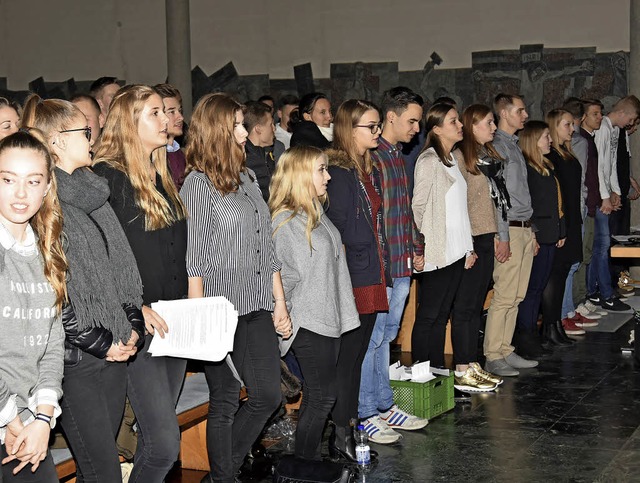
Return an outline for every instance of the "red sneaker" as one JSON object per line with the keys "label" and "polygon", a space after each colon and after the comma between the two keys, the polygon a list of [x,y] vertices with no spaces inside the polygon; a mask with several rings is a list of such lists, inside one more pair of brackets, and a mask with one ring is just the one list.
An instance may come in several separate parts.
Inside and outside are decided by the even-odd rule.
{"label": "red sneaker", "polygon": [[590,319],[587,318],[580,314],[576,312],[575,316],[570,319],[578,327],[593,327],[598,326],[598,321]]}
{"label": "red sneaker", "polygon": [[566,318],[562,320],[562,324],[566,334],[571,335],[582,335],[586,333],[584,330],[576,325],[573,319]]}

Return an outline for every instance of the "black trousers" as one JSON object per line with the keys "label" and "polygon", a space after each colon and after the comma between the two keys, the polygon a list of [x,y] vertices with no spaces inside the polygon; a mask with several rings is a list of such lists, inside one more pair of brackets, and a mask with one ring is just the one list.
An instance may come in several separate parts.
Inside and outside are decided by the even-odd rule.
{"label": "black trousers", "polygon": [[549,279],[542,295],[542,301],[541,305],[542,311],[542,324],[552,324],[556,321],[561,320],[562,316],[562,307],[564,295],[564,291],[567,277],[573,263],[564,261],[559,257],[555,257],[553,262]]}
{"label": "black trousers", "polygon": [[235,474],[251,447],[262,431],[267,420],[280,406],[282,397],[280,387],[280,358],[277,335],[272,321],[271,312],[260,310],[239,317],[233,345],[232,360],[247,389],[248,399],[239,409],[240,384],[234,377],[226,362],[210,363],[203,366],[210,394],[210,401],[207,425],[207,449],[211,470],[210,475],[214,482],[233,482]]}
{"label": "black trousers", "polygon": [[[33,465],[27,464],[17,475],[13,475],[13,470],[21,462],[17,459],[0,467],[0,483],[58,483],[58,479],[53,460],[49,452],[45,459],[40,463],[38,468],[34,474],[31,470]],[[0,461],[8,456],[4,443],[0,447]]]}
{"label": "black trousers", "polygon": [[292,345],[292,349],[300,366],[304,380],[303,387],[303,396],[300,408],[296,432],[295,447],[295,457],[321,460],[320,449],[323,429],[329,414],[336,400],[337,385],[336,376],[340,339],[323,336],[302,328],[298,332]]}
{"label": "black trousers", "polygon": [[454,365],[464,365],[478,360],[478,342],[483,306],[491,280],[494,266],[494,233],[473,236],[474,250],[478,256],[473,268],[463,271],[461,281],[454,300],[451,320],[452,326],[452,344],[454,352]]}
{"label": "black trousers", "polygon": [[63,380],[60,423],[77,466],[77,482],[82,483],[89,482],[104,483],[119,481],[122,477],[116,442],[116,438],[124,410],[127,380],[126,363],[118,362],[108,362],[83,352],[81,360],[74,366],[65,365]]}
{"label": "black trousers", "polygon": [[337,384],[336,401],[332,413],[332,418],[336,425],[345,427],[350,424],[350,420],[358,418],[358,401],[360,388],[361,368],[371,337],[377,314],[360,314],[360,327],[343,334],[341,338],[337,364],[337,371],[336,380]]}
{"label": "black trousers", "polygon": [[464,268],[465,259],[464,257],[449,266],[424,273],[420,281],[419,294],[419,304],[412,333],[412,357],[414,362],[421,362],[430,361],[432,367],[444,367],[444,352],[446,325],[451,311],[452,305],[458,291]]}

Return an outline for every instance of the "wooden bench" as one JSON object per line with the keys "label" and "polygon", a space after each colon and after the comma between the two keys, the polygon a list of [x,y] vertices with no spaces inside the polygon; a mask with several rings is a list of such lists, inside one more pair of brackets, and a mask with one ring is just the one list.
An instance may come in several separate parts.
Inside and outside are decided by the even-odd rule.
{"label": "wooden bench", "polygon": [[[177,419],[181,430],[181,445],[180,458],[183,468],[209,471],[209,466],[206,451],[206,419],[208,411],[209,392],[204,373],[195,373],[187,376],[176,408]],[[63,449],[50,449],[56,468],[58,477],[61,481],[70,483],[75,482],[76,467],[70,451],[67,447]]]}

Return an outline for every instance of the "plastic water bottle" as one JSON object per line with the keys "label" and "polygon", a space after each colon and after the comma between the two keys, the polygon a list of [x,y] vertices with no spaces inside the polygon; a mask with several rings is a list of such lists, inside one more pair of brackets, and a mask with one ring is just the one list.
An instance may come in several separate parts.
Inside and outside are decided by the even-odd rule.
{"label": "plastic water bottle", "polygon": [[370,456],[370,447],[368,444],[368,435],[364,429],[364,425],[358,425],[357,430],[355,436],[355,444],[356,457],[358,466],[362,467],[366,467],[370,465],[371,461]]}

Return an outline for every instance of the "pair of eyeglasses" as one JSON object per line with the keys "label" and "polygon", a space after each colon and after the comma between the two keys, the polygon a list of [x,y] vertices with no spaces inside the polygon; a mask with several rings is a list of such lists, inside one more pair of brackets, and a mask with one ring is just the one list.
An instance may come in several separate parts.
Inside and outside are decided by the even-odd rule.
{"label": "pair of eyeglasses", "polygon": [[370,129],[371,134],[375,134],[382,131],[382,123],[376,123],[378,124],[362,125],[356,125],[355,127],[367,128]]}
{"label": "pair of eyeglasses", "polygon": [[61,133],[83,131],[86,138],[89,142],[91,139],[91,134],[92,132],[91,127],[84,127],[86,128],[81,128],[58,131]]}

